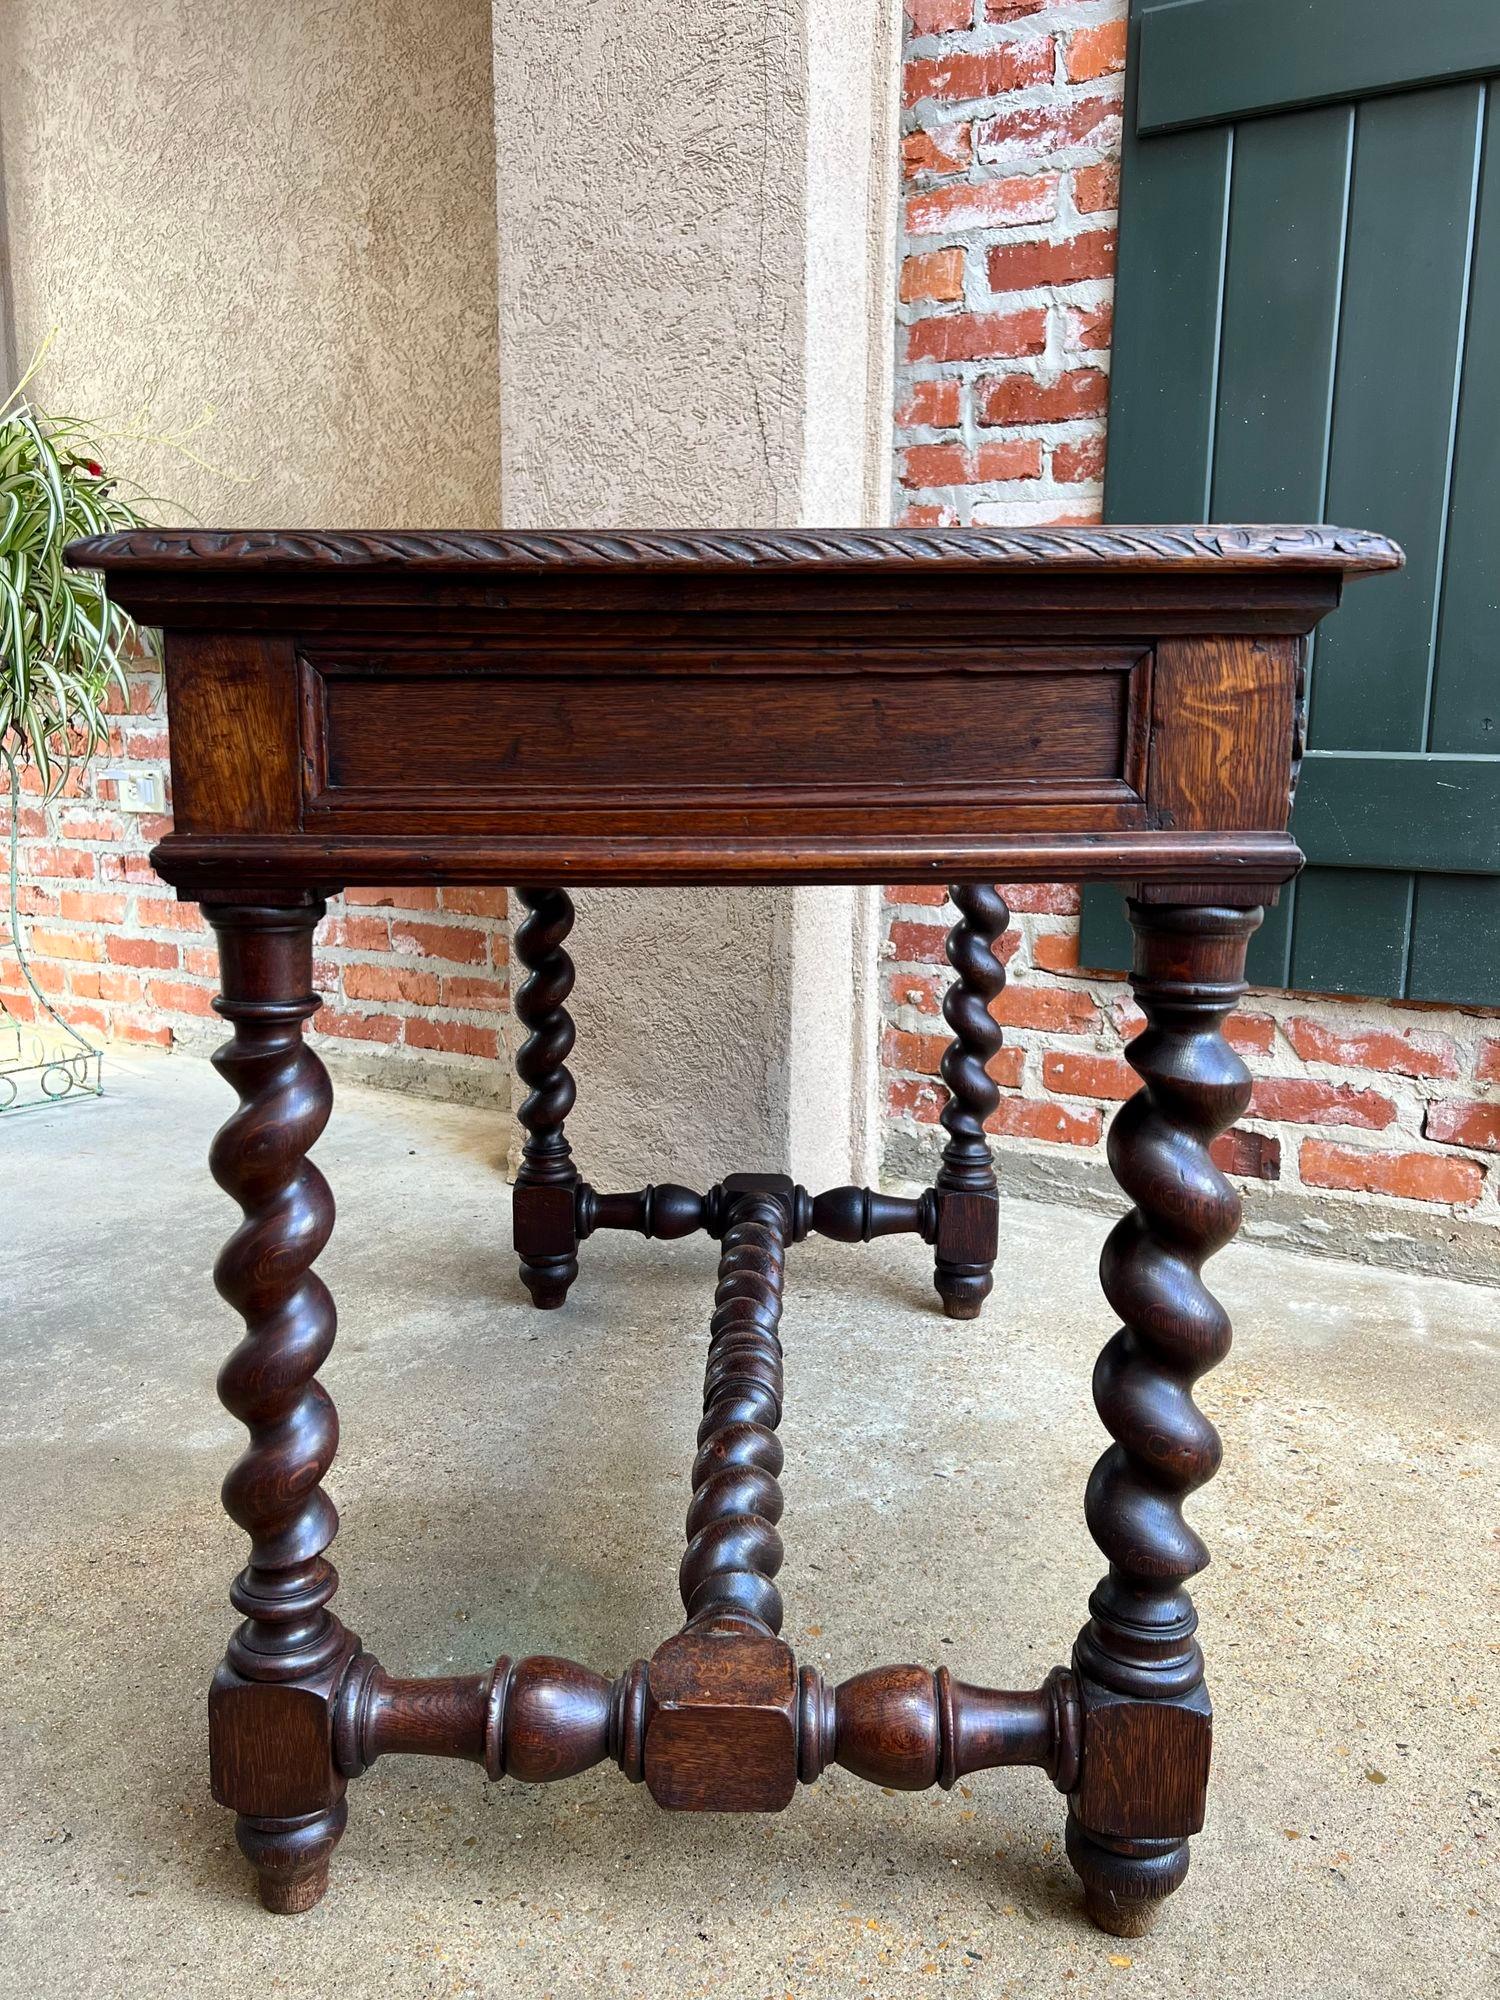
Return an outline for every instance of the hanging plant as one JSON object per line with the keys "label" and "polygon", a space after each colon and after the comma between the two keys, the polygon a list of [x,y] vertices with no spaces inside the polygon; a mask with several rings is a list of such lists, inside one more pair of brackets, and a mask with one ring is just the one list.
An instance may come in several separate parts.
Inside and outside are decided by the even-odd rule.
{"label": "hanging plant", "polygon": [[33,998],[72,1046],[58,1057],[40,1039],[25,1047],[17,1027],[14,1053],[0,1050],[0,1110],[17,1096],[14,1074],[36,1070],[44,1097],[98,1089],[98,1053],[64,1020],[39,988],[30,970],[17,903],[21,770],[29,764],[38,772],[44,802],[109,738],[106,704],[112,688],[126,693],[125,661],[133,650],[149,654],[154,642],[107,594],[102,576],[69,568],[62,553],[73,539],[145,525],[137,507],[106,469],[106,448],[93,425],[40,412],[25,393],[41,355],[0,409],[0,745],[10,802],[9,907],[11,942]]}
{"label": "hanging plant", "polygon": [[144,526],[143,516],[104,467],[105,447],[87,423],[43,414],[25,397],[23,384],[0,409],[0,747],[15,798],[21,765],[34,764],[46,798],[57,793],[74,767],[108,739],[105,705],[111,687],[126,692],[124,660],[132,644],[150,650],[129,615],[110,601],[100,574],[71,569],[62,554],[72,539]]}

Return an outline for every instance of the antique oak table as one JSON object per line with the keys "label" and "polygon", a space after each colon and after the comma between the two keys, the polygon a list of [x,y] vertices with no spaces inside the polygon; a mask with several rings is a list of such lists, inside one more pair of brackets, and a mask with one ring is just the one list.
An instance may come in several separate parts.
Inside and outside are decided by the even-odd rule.
{"label": "antique oak table", "polygon": [[[463,1757],[527,1783],[565,1778],[609,1758],[666,1808],[778,1811],[831,1762],[890,1788],[923,1788],[1004,1763],[1039,1765],[1068,1800],[1067,1848],[1096,1922],[1137,1935],[1184,1876],[1205,1805],[1211,1718],[1187,1581],[1208,1559],[1181,1502],[1215,1471],[1221,1447],[1191,1388],[1226,1353],[1231,1331],[1199,1268],[1235,1231],[1240,1205],[1209,1150],[1247,1105],[1250,1079],[1220,1031],[1241,990],[1247,939],[1301,859],[1286,829],[1300,746],[1304,642],[1351,574],[1396,567],[1400,552],[1378,536],[1319,528],[1149,528],[1044,531],[432,534],[147,531],[75,546],[140,620],[164,628],[175,819],[154,866],[216,929],[229,1040],[214,1059],[241,1101],[213,1145],[212,1173],[245,1211],[214,1273],[247,1330],[220,1373],[220,1396],[251,1434],[223,1497],[252,1547],[230,1596],[242,1618],[210,1693],[212,1780],[272,1911],[305,1911],[323,1895],[352,1779],[391,1752]],[[316,1376],[334,1341],[334,1303],[312,1268],[334,1220],[329,1187],[307,1157],[330,1115],[330,1082],[301,1031],[315,1011],[311,943],[327,897],[347,884],[519,884],[524,1154],[513,1205],[521,1275],[537,1307],[562,1306],[585,1238],[602,1227],[673,1238],[702,1229],[722,1244],[681,1578],[685,1626],[613,1680],[557,1657],[507,1658],[465,1677],[393,1677],[331,1612],[335,1409]],[[990,1291],[997,1248],[997,1185],[985,1139],[1005,908],[994,882],[1105,879],[1126,887],[1136,939],[1134,990],[1148,1024],[1128,1052],[1144,1087],[1117,1112],[1108,1152],[1131,1207],[1103,1251],[1103,1289],[1121,1322],[1096,1367],[1094,1400],[1113,1441],[1089,1479],[1084,1511],[1108,1565],[1071,1658],[1031,1691],[1003,1692],[914,1665],[880,1665],[832,1687],[780,1639],[781,1300],[785,1250],[812,1230],[850,1243],[905,1230],[932,1244],[942,1309],[970,1319]],[[934,1188],[914,1200],[738,1172],[702,1194],[674,1184],[603,1194],[581,1180],[567,1145],[571,884],[917,883],[953,885],[945,1148]]]}

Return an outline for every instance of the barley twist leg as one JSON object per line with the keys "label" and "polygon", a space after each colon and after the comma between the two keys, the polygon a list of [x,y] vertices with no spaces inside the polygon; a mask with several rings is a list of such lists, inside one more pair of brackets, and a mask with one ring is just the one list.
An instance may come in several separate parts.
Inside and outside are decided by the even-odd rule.
{"label": "barley twist leg", "polygon": [[219,1373],[220,1400],[249,1430],[249,1444],[223,1483],[225,1509],[250,1538],[250,1559],[230,1592],[242,1618],[209,1697],[214,1796],[236,1809],[238,1843],[257,1870],[262,1900],[274,1912],[310,1909],[327,1887],[329,1860],[345,1823],[344,1781],[331,1756],[331,1699],[359,1644],[328,1609],[338,1578],[325,1553],[337,1530],[338,1514],[321,1484],[333,1460],[339,1431],[333,1404],[315,1376],[333,1345],[336,1311],[327,1289],[311,1268],[331,1233],[335,1207],[326,1182],[306,1156],[327,1123],[332,1095],[324,1066],[302,1040],[302,1026],[319,1004],[311,989],[311,938],[323,906],[309,899],[292,907],[218,906],[207,911],[219,939],[222,992],[215,1004],[234,1031],[212,1060],[241,1101],[212,1144],[214,1179],[239,1202],[244,1216],[214,1267],[217,1289],[245,1320],[245,1333]]}
{"label": "barley twist leg", "polygon": [[1230,1348],[1229,1317],[1202,1281],[1202,1265],[1235,1234],[1240,1200],[1210,1157],[1211,1144],[1241,1113],[1249,1100],[1250,1075],[1223,1038],[1222,1025],[1242,991],[1245,951],[1260,911],[1188,905],[1131,904],[1137,943],[1133,984],[1148,1025],[1126,1053],[1146,1086],[1120,1108],[1108,1140],[1111,1167],[1134,1206],[1108,1238],[1100,1269],[1104,1291],[1123,1324],[1100,1355],[1094,1378],[1095,1406],[1114,1440],[1090,1477],[1084,1506],[1091,1534],[1110,1562],[1073,1655],[1084,1711],[1082,1774],[1071,1800],[1067,1847],[1096,1923],[1117,1935],[1141,1935],[1188,1868],[1188,1838],[1203,1822],[1211,1731],[1196,1613],[1185,1585],[1209,1560],[1204,1544],[1183,1519],[1182,1504],[1219,1466],[1221,1440],[1193,1400],[1192,1387]]}
{"label": "barley twist leg", "polygon": [[560,1308],[578,1272],[576,1198],[579,1176],[565,1132],[565,1121],[575,1102],[577,1089],[565,1062],[575,1043],[574,1025],[565,1004],[574,984],[574,966],[563,945],[574,924],[574,909],[569,895],[559,888],[522,888],[517,892],[528,913],[515,932],[516,954],[529,973],[514,998],[517,1016],[529,1032],[516,1055],[517,1070],[528,1090],[517,1115],[526,1135],[513,1195],[513,1230],[522,1281],[539,1309]]}
{"label": "barley twist leg", "polygon": [[998,1241],[998,1187],[984,1127],[999,1102],[999,1092],[987,1069],[1001,1045],[1001,1035],[989,1008],[1006,984],[1004,966],[992,947],[1008,926],[1009,912],[997,889],[973,884],[951,887],[949,894],[961,916],[948,935],[947,954],[956,976],[944,997],[943,1012],[954,1037],[940,1066],[949,1096],[940,1118],[948,1134],[935,1184],[938,1206],[937,1242],[934,1281],[948,1318],[975,1319],[992,1288]]}

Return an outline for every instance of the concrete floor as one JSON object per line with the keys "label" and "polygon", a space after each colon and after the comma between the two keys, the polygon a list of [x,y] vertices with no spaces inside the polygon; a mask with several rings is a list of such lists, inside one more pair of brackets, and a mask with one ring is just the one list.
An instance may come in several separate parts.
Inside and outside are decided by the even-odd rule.
{"label": "concrete floor", "polygon": [[[214,1498],[240,1433],[212,1399],[213,1368],[233,1333],[207,1272],[234,1214],[201,1163],[230,1095],[204,1064],[183,1058],[111,1064],[108,1099],[5,1122],[0,1187],[9,1234],[0,1508],[7,1529],[0,1636],[0,1992],[7,1996],[599,1996],[912,2000],[912,1996],[1481,1996],[1498,1991],[1495,1858],[1500,1839],[1496,1292],[1238,1247],[1214,1266],[1239,1338],[1201,1398],[1226,1435],[1226,1467],[1193,1510],[1218,1559],[1198,1591],[1220,1722],[1210,1824],[1155,1936],[1127,1945],[1085,1925],[1061,1848],[1062,1804],[1038,1772],[992,1773],[951,1794],[889,1796],[835,1771],[778,1819],[664,1816],[610,1767],[553,1790],[488,1785],[473,1767],[390,1759],[357,1785],[329,1899],[306,1918],[265,1917],[205,1780],[204,1690],[231,1621],[223,1591],[243,1548]],[[612,1672],[670,1631],[714,1248],[597,1237],[566,1314],[532,1314],[512,1275],[496,1122],[484,1113],[347,1087],[318,1156],[340,1200],[340,1225],[321,1266],[341,1303],[340,1345],[325,1375],[343,1414],[339,1609],[393,1672],[477,1670],[499,1651],[556,1650]],[[1078,1500],[1100,1437],[1086,1383],[1107,1319],[1094,1282],[1098,1218],[1008,1202],[998,1292],[977,1329],[937,1316],[922,1245],[803,1246],[793,1254],[788,1301],[787,1637],[836,1678],[883,1660],[949,1661],[965,1677],[1030,1686],[1067,1651],[1098,1569]]]}

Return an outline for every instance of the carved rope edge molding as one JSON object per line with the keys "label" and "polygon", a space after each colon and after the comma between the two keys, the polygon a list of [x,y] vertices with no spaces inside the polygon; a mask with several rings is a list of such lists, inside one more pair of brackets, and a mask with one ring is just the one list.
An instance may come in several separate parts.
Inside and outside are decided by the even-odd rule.
{"label": "carved rope edge molding", "polygon": [[1150,566],[1294,564],[1345,569],[1394,569],[1404,559],[1396,545],[1376,533],[1323,526],[1080,526],[1054,529],[684,531],[680,532],[403,532],[142,530],[75,542],[68,559],[82,566],[189,564],[361,566],[429,564],[454,567],[551,568],[680,568],[841,567],[871,565]]}

